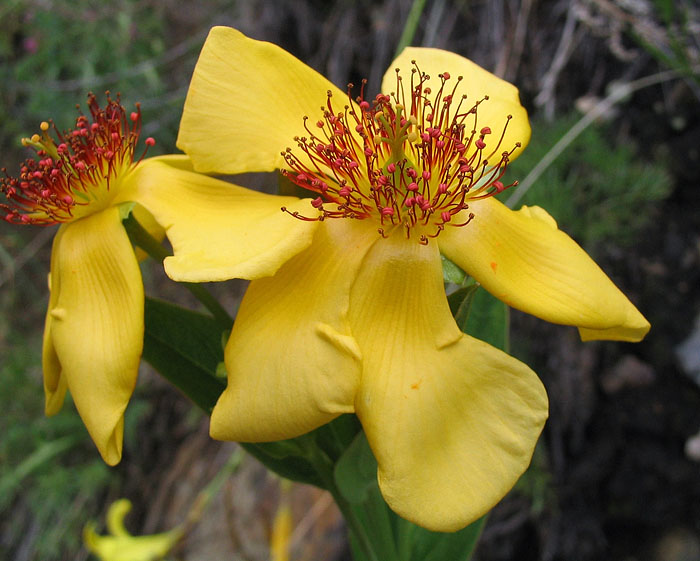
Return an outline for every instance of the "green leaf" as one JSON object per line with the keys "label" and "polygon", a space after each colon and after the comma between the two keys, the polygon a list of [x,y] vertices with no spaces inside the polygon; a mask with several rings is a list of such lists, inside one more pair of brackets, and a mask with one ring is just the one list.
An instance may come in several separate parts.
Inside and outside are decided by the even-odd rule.
{"label": "green leaf", "polygon": [[243,448],[262,463],[270,470],[287,479],[316,486],[325,489],[326,486],[315,465],[305,457],[303,449],[299,444],[307,435],[293,439],[275,442],[257,443],[239,443]]}
{"label": "green leaf", "polygon": [[[351,505],[358,519],[371,539],[376,551],[381,554],[381,560],[397,559],[403,561],[467,561],[477,543],[485,517],[455,533],[433,532],[420,527],[400,517],[390,510],[380,493],[376,478],[377,463],[368,444],[365,434],[361,431],[336,464],[334,475],[337,487],[341,494]],[[356,543],[353,548],[357,556],[362,551]],[[395,539],[398,550],[389,542]]]}
{"label": "green leaf", "polygon": [[450,309],[457,324],[462,331],[466,332],[470,312],[474,296],[479,288],[478,284],[474,283],[460,288],[448,296],[448,302]]}
{"label": "green leaf", "polygon": [[460,267],[443,255],[441,256],[443,271],[443,277],[445,281],[460,285],[464,283],[467,278],[466,274]]}
{"label": "green leaf", "polygon": [[433,532],[417,526],[405,520],[401,520],[398,528],[400,559],[407,561],[468,561],[471,557],[487,517],[483,517],[456,533],[445,533]]}
{"label": "green leaf", "polygon": [[360,432],[336,463],[334,475],[337,487],[345,499],[352,504],[358,504],[367,500],[372,489],[377,486],[377,463],[370,448],[364,432]]}
{"label": "green leaf", "polygon": [[218,363],[223,361],[223,350],[220,343],[222,336],[222,329],[211,316],[188,310],[163,301],[146,298],[145,305],[145,328],[143,358],[203,410],[210,413],[225,387],[225,382],[215,376]]}
{"label": "green leaf", "polygon": [[508,306],[480,287],[473,295],[466,323],[466,329],[459,325],[464,332],[476,338],[484,341],[508,353],[509,347],[509,310]]}
{"label": "green leaf", "polygon": [[[148,362],[162,375],[177,387],[198,406],[210,414],[226,383],[216,376],[217,367],[223,360],[223,347],[221,342],[226,340],[225,333],[218,322],[211,316],[191,311],[163,301],[146,298],[145,307],[145,330],[143,358]],[[305,457],[303,439],[308,437],[265,443],[241,443],[242,447],[269,468],[285,478],[324,487],[313,465]]]}
{"label": "green leaf", "polygon": [[448,303],[457,325],[463,332],[488,343],[507,352],[509,345],[509,307],[475,283],[461,287],[448,296]]}

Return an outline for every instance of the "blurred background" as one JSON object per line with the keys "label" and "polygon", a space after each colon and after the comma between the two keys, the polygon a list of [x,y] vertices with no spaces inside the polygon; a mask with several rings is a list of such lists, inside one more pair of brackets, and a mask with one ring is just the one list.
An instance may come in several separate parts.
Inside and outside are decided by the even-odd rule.
{"label": "blurred background", "polygon": [[[515,312],[512,316],[512,352],[539,372],[550,394],[551,416],[529,472],[490,516],[475,558],[479,561],[700,561],[700,8],[695,0],[426,0],[412,44],[454,50],[517,85],[532,119],[533,135],[529,148],[509,169],[509,178],[524,185],[503,199],[543,206],[601,265],[653,324],[643,344],[580,343],[575,329],[551,325]],[[69,400],[57,417],[44,418],[40,355],[53,227],[18,227],[0,223],[0,558],[21,561],[84,560],[90,558],[81,541],[82,526],[90,519],[102,521],[108,504],[122,496],[135,503],[126,525],[137,534],[163,531],[183,522],[200,491],[219,473],[233,471],[171,558],[191,561],[268,559],[270,530],[281,492],[278,480],[249,458],[233,468],[227,462],[237,446],[208,440],[206,418],[145,365],[127,414],[124,459],[115,469],[104,466]],[[145,134],[159,142],[149,154],[172,152],[186,90],[200,48],[211,25],[230,25],[253,37],[279,44],[341,86],[367,77],[373,95],[393,57],[412,3],[407,0],[186,1],[180,0],[5,0],[0,5],[0,163],[13,175],[27,154],[19,140],[36,132],[41,121],[52,118],[60,129],[71,127],[88,91],[120,93],[125,107],[141,101]],[[291,500],[295,526],[291,544],[293,561],[349,559],[342,522],[326,493],[296,484],[284,494]],[[149,293],[191,305],[184,292],[149,263],[143,267]],[[234,310],[243,285],[231,282],[215,288],[228,307]],[[254,180],[274,184],[275,176]]]}

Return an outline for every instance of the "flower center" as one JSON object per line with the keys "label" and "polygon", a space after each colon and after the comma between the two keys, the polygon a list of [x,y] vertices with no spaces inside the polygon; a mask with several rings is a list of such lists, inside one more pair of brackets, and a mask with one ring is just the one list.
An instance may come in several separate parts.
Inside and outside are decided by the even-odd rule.
{"label": "flower center", "polygon": [[[408,96],[398,69],[396,93],[377,95],[371,104],[363,98],[365,80],[357,104],[350,101],[339,114],[333,111],[330,91],[322,116],[312,128],[304,116],[305,129],[309,135],[293,139],[305,156],[299,157],[289,148],[282,154],[289,169],[281,172],[293,182],[320,195],[311,203],[319,212],[318,217],[305,217],[296,212],[290,214],[302,220],[324,220],[328,218],[373,218],[379,222],[378,232],[386,237],[388,228],[403,226],[407,237],[416,229],[420,243],[425,244],[448,226],[464,226],[474,217],[468,210],[469,202],[491,196],[517,183],[505,186],[500,180],[505,172],[509,159],[520,143],[505,151],[501,147],[511,115],[505,116],[500,135],[493,137],[491,128],[479,122],[478,107],[489,100],[487,96],[468,105],[466,95],[456,99],[455,94],[462,75],[449,88],[450,76],[446,71],[439,75],[440,87],[434,94],[426,84],[430,78],[413,62]],[[348,88],[348,97],[353,87],[351,83]]]}
{"label": "flower center", "polygon": [[[5,177],[0,179],[0,187],[7,200],[7,204],[0,203],[0,207],[5,213],[1,218],[10,223],[25,224],[51,224],[67,222],[105,208],[113,198],[118,181],[134,164],[134,153],[141,129],[141,111],[139,105],[128,117],[123,106],[108,95],[106,107],[101,109],[93,93],[88,96],[89,117],[81,113],[76,119],[75,128],[60,133],[52,123],[42,122],[40,126],[42,133],[22,140],[22,144],[35,150],[37,158],[29,158],[22,164],[18,178],[11,176],[2,168]],[[144,141],[147,147],[155,145],[155,140],[149,137]],[[52,129],[56,139],[49,134]]]}

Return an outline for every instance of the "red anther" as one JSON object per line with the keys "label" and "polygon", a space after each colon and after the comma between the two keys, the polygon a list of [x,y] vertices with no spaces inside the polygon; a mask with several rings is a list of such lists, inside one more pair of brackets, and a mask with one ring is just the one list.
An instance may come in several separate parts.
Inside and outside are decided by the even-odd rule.
{"label": "red anther", "polygon": [[20,218],[21,221],[25,224],[30,222],[30,220],[29,216],[25,215],[21,215]]}
{"label": "red anther", "polygon": [[51,192],[49,189],[45,189],[41,191],[41,194],[42,198],[47,198],[50,196]]}
{"label": "red anther", "polygon": [[316,122],[316,126],[319,128],[323,128],[324,126],[324,122],[321,120],[320,120]]}
{"label": "red anther", "polygon": [[152,137],[147,137],[145,140],[145,144],[150,147],[154,146],[156,144],[156,140]]}
{"label": "red anther", "polygon": [[32,175],[34,176],[32,177],[39,179],[43,177],[43,176],[42,172],[38,171],[35,171]]}
{"label": "red anther", "polygon": [[108,150],[104,152],[104,156],[109,160],[110,160],[113,158],[114,154],[114,152],[110,150]]}
{"label": "red anther", "polygon": [[96,133],[99,129],[100,127],[98,123],[94,123],[90,126],[90,130],[94,133]]}
{"label": "red anther", "polygon": [[71,134],[72,134],[73,137],[77,137],[80,136],[81,132],[79,129],[75,129],[77,130],[73,130]]}
{"label": "red anther", "polygon": [[62,143],[57,146],[57,152],[60,154],[66,152],[68,147],[67,146],[65,143]]}
{"label": "red anther", "polygon": [[505,187],[502,182],[498,181],[494,181],[492,184],[492,186],[496,189],[498,193],[502,192],[505,188]]}
{"label": "red anther", "polygon": [[[325,200],[317,217],[305,217],[297,213],[289,213],[300,220],[325,220],[333,218],[372,219],[405,226],[406,236],[425,244],[449,226],[465,226],[469,221],[452,220],[474,200],[490,196],[505,188],[495,180],[499,175],[491,169],[480,150],[488,147],[484,137],[492,131],[487,125],[474,130],[477,109],[486,97],[469,106],[460,92],[459,107],[455,107],[455,89],[446,90],[446,82],[452,78],[449,72],[439,74],[439,91],[433,94],[427,84],[429,77],[414,66],[410,88],[398,70],[396,86],[391,95],[377,94],[373,99],[365,100],[361,91],[356,105],[348,91],[349,103],[342,112],[334,113],[330,101],[323,110],[317,128],[305,125],[307,136],[293,138],[304,157],[296,157],[289,148],[283,155],[292,179],[297,185],[326,196],[314,199],[316,208]],[[502,145],[503,133],[493,151],[497,153],[506,149],[497,165],[504,168],[514,150]],[[431,227],[431,235],[411,234],[411,229]],[[377,228],[381,235],[386,238],[383,228]],[[321,178],[329,179],[327,185],[322,183]]]}
{"label": "red anther", "polygon": [[136,122],[138,120],[139,116],[140,115],[136,112],[131,112],[130,117],[130,118],[132,122]]}
{"label": "red anther", "polygon": [[50,175],[55,178],[56,177],[60,174],[60,170],[55,168],[51,170]]}
{"label": "red anther", "polygon": [[317,197],[311,201],[311,205],[315,208],[321,208],[323,204],[323,201],[321,197]]}
{"label": "red anther", "polygon": [[63,202],[68,205],[72,205],[74,201],[74,200],[71,196],[67,195],[65,195],[62,199]]}

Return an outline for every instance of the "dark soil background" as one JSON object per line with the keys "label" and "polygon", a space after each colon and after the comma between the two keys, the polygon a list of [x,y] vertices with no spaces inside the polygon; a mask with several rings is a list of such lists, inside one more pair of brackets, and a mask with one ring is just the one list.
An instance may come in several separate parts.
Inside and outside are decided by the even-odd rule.
{"label": "dark soil background", "polygon": [[[700,310],[700,9],[694,0],[517,0],[469,1],[427,0],[412,45],[438,47],[461,53],[517,85],[533,120],[533,145],[540,130],[598,104],[615,85],[674,70],[651,86],[634,91],[592,125],[611,150],[630,149],[633,162],[662,167],[670,182],[662,198],[633,201],[628,211],[643,218],[630,243],[620,241],[626,233],[611,211],[611,237],[585,247],[653,324],[643,343],[580,342],[574,328],[556,326],[513,312],[513,353],[538,371],[549,392],[552,412],[529,473],[490,516],[475,557],[479,561],[700,561],[700,373],[684,370],[677,354],[679,345],[690,337]],[[412,3],[405,1],[214,1],[152,0],[114,3],[106,16],[94,2],[15,1],[0,7],[5,35],[0,51],[1,163],[11,169],[26,155],[17,149],[17,137],[32,134],[45,115],[65,115],[90,90],[112,89],[131,99],[145,88],[144,119],[151,118],[161,151],[174,151],[174,137],[189,77],[207,30],[214,24],[234,26],[250,36],[279,44],[341,86],[367,77],[372,94],[390,63]],[[99,520],[109,502],[123,495],[135,502],[128,526],[136,533],[158,533],[181,522],[197,494],[227,460],[236,445],[208,440],[206,420],[154,373],[144,368],[128,427],[124,460],[86,497],[75,491],[63,511]],[[192,560],[267,559],[270,528],[280,492],[279,483],[250,458],[228,481],[174,556]],[[28,355],[39,356],[51,231],[0,226],[2,254],[0,353],[9,357],[23,340]],[[47,472],[36,469],[0,505],[0,555],[8,559],[86,559],[75,530],[66,530],[50,554],[39,555],[41,538],[49,525],[29,490],[43,486]],[[292,560],[348,560],[343,524],[325,492],[296,484],[290,492],[295,518]],[[115,52],[96,63],[96,76],[86,76],[67,63],[57,69],[36,59],[78,55],[57,38],[68,24],[93,26],[96,49],[118,31],[105,22],[123,12],[130,12],[129,34],[143,52]],[[144,272],[151,294],[193,304],[154,267]],[[96,454],[88,442],[55,459],[67,468]],[[35,385],[39,405],[41,401],[37,360],[26,359],[22,385]],[[233,310],[244,285],[230,282],[215,289]],[[612,198],[636,186],[616,183],[614,177],[600,182]],[[16,447],[3,446],[0,459],[11,467],[21,464]],[[573,182],[576,210],[587,221],[586,195]],[[128,70],[157,56],[153,76]],[[9,440],[14,428],[5,423],[0,438]],[[689,348],[689,357],[700,357],[700,342]],[[561,229],[577,233],[560,220]]]}

